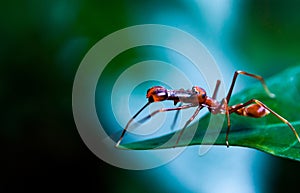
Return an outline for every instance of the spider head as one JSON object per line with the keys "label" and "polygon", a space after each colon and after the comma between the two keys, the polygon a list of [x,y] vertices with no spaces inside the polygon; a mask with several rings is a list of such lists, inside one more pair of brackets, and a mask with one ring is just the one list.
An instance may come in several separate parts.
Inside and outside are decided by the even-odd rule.
{"label": "spider head", "polygon": [[192,88],[192,92],[196,95],[197,95],[198,102],[202,104],[203,102],[204,104],[207,98],[206,91],[202,88],[197,86],[193,86]]}
{"label": "spider head", "polygon": [[168,94],[167,89],[161,86],[155,86],[149,89],[148,90],[146,96],[148,98],[149,102],[157,102],[166,100],[168,98]]}

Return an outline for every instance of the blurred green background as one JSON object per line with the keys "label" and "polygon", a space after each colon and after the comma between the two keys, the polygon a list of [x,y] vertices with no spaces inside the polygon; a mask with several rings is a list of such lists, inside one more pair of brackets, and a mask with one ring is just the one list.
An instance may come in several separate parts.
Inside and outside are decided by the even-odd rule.
{"label": "blurred green background", "polygon": [[[218,157],[211,156],[206,162],[210,162],[216,166],[200,165],[200,160],[206,158],[192,154],[193,159],[186,163],[182,157],[169,166],[143,171],[132,171],[116,168],[102,161],[89,151],[79,136],[72,115],[72,85],[77,68],[87,51],[99,40],[117,30],[133,25],[151,23],[170,25],[188,32],[204,43],[215,58],[229,83],[233,71],[237,69],[247,70],[268,77],[286,68],[300,64],[300,19],[299,15],[300,1],[259,0],[253,1],[222,1],[148,0],[144,1],[132,0],[89,1],[77,0],[72,1],[60,0],[29,0],[19,1],[14,0],[0,3],[0,94],[2,107],[0,137],[1,145],[1,173],[0,192],[49,191],[122,192],[213,192],[215,186],[223,187],[221,181],[231,177],[231,173],[224,175],[222,170],[228,171],[224,162],[228,161],[229,165],[248,165],[244,173],[239,174],[241,179],[250,178],[251,183],[241,192],[296,192],[298,186],[297,181],[300,177],[300,163],[274,157],[253,150],[241,149],[237,152],[250,152],[250,156],[239,157],[235,148],[222,148],[217,150],[225,153]],[[223,175],[208,176],[212,171],[204,167],[214,167]],[[178,175],[183,166],[192,167],[194,163],[199,169],[189,168],[190,173],[184,171]],[[234,192],[236,183],[243,187],[243,182],[236,181],[227,192]],[[212,185],[210,191],[201,187],[201,182]],[[202,171],[208,175],[207,179],[197,176]],[[130,54],[126,60],[131,61]]]}

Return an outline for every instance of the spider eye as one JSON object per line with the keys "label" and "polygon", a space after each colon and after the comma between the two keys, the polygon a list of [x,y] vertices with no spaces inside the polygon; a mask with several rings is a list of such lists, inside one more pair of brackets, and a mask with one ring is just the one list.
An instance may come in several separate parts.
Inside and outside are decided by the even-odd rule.
{"label": "spider eye", "polygon": [[202,93],[202,98],[205,98],[206,97],[206,93],[204,93],[203,95]]}
{"label": "spider eye", "polygon": [[193,87],[192,90],[193,93],[199,94],[199,89],[198,91],[197,87]]}

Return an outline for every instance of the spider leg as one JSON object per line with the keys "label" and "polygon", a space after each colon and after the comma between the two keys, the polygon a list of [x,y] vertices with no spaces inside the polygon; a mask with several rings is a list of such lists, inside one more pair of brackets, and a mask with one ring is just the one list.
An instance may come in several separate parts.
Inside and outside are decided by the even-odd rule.
{"label": "spider leg", "polygon": [[180,132],[178,136],[178,138],[174,146],[174,147],[177,146],[178,143],[183,133],[186,128],[194,119],[198,114],[203,107],[204,106],[199,105],[194,113],[191,117],[185,124],[181,131]]}
{"label": "spider leg", "polygon": [[[171,126],[171,130],[174,130],[176,122],[178,118],[180,111],[177,111],[175,115]],[[182,104],[183,103],[179,103],[178,107],[180,107]]]}
{"label": "spider leg", "polygon": [[233,89],[237,78],[239,74],[245,75],[256,79],[260,81],[264,89],[268,95],[272,98],[276,97],[275,96],[275,94],[271,93],[267,86],[266,85],[266,84],[263,78],[260,76],[254,74],[248,73],[244,71],[236,71],[234,74],[231,85],[226,98],[227,102],[228,103],[229,103]]}
{"label": "spider leg", "polygon": [[[195,106],[196,105],[190,104],[188,105],[186,105],[174,108],[164,108],[157,110],[153,112],[147,116],[138,121],[142,123],[146,121],[153,116],[161,112],[165,112],[169,111],[180,110],[188,108]],[[144,108],[149,104],[151,103],[148,103],[137,112],[139,113],[137,113],[130,119],[122,133],[120,138],[116,145],[116,146],[120,146],[119,145],[121,142],[129,126],[134,119]]]}
{"label": "spider leg", "polygon": [[225,113],[227,118],[227,127],[226,136],[226,140],[225,140],[227,148],[229,147],[229,139],[228,141],[229,136],[228,138],[229,134],[231,125],[230,118],[230,114],[228,105],[227,100],[228,99],[224,98],[221,104],[224,105],[225,109]]}
{"label": "spider leg", "polygon": [[212,99],[216,99],[216,98],[219,88],[221,81],[219,80],[217,80],[216,84],[212,97]]}

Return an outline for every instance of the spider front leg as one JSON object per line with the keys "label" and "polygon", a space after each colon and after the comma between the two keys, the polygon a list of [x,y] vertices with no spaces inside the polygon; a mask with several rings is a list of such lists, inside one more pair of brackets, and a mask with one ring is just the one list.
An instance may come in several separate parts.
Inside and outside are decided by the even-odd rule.
{"label": "spider front leg", "polygon": [[[180,110],[189,108],[195,106],[191,104],[188,105],[181,106],[174,108],[164,108],[157,110],[153,112],[147,116],[138,121],[138,122],[142,123],[144,122],[153,116],[157,114],[162,112],[173,111],[178,111]],[[116,147],[118,147],[122,140],[125,134],[129,127],[129,126],[132,122],[142,110],[146,108],[150,103],[148,103],[143,107],[130,119],[122,133],[120,138],[116,145]]]}

